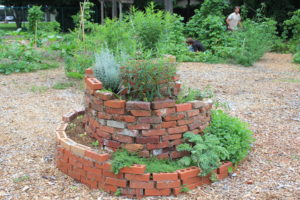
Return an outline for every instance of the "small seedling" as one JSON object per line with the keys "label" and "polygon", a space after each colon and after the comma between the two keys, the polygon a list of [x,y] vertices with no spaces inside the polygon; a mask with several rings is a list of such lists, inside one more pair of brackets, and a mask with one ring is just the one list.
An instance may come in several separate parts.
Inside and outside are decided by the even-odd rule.
{"label": "small seedling", "polygon": [[73,190],[77,190],[78,187],[76,186],[71,186],[72,191]]}
{"label": "small seedling", "polygon": [[185,184],[181,186],[181,188],[180,192],[185,193],[186,193],[191,190],[187,187],[186,188],[186,184]]}
{"label": "small seedling", "polygon": [[91,143],[92,146],[97,147],[99,146],[99,141],[98,140],[96,141]]}
{"label": "small seedling", "polygon": [[74,84],[73,82],[59,82],[61,83],[57,83],[52,86],[53,89],[61,90],[66,89],[75,85]]}
{"label": "small seedling", "polygon": [[80,120],[81,118],[82,120],[84,116],[83,115],[79,115],[79,117],[78,115],[76,119]]}
{"label": "small seedling", "polygon": [[233,168],[232,167],[228,167],[228,173],[231,174],[233,173]]}
{"label": "small seedling", "polygon": [[83,134],[79,134],[80,137],[85,137],[86,135],[84,132]]}
{"label": "small seedling", "polygon": [[116,196],[120,196],[121,194],[121,189],[119,187],[116,192],[113,194]]}
{"label": "small seedling", "polygon": [[15,178],[14,177],[13,182],[17,183],[22,182],[28,180],[29,180],[30,176],[29,178],[29,175],[23,175],[25,176],[21,176],[17,178]]}

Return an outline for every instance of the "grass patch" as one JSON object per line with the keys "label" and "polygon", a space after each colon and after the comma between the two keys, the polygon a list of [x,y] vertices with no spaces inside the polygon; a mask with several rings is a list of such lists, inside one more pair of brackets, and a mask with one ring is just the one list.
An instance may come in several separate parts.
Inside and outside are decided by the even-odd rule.
{"label": "grass patch", "polygon": [[152,173],[173,172],[179,169],[181,169],[186,168],[177,162],[178,161],[172,160],[160,160],[154,157],[150,158],[142,158],[138,156],[134,153],[131,153],[126,150],[119,150],[114,153],[112,159],[112,163],[113,173],[118,174],[120,169],[124,167],[132,166],[134,164],[142,164],[146,165],[146,172],[151,173]]}
{"label": "grass patch", "polygon": [[30,176],[28,175],[24,175],[13,179],[13,182],[17,183],[22,182],[28,180],[29,180]]}
{"label": "grass patch", "polygon": [[70,87],[73,87],[74,85],[74,83],[72,82],[60,82],[55,84],[51,87],[54,89],[61,90],[66,89]]}
{"label": "grass patch", "polygon": [[30,92],[31,91],[35,93],[41,93],[46,92],[49,88],[46,86],[33,86],[30,88]]}
{"label": "grass patch", "polygon": [[0,31],[13,31],[17,30],[16,24],[14,23],[6,23],[8,24],[4,23],[0,23]]}

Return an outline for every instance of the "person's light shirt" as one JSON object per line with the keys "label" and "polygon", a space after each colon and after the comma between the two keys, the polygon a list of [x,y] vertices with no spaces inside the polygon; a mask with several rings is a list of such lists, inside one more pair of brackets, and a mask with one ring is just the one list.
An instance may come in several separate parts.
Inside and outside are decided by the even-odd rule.
{"label": "person's light shirt", "polygon": [[232,30],[237,29],[237,26],[241,19],[240,14],[238,13],[233,12],[233,13],[228,16],[229,23],[228,27],[230,27],[228,28]]}

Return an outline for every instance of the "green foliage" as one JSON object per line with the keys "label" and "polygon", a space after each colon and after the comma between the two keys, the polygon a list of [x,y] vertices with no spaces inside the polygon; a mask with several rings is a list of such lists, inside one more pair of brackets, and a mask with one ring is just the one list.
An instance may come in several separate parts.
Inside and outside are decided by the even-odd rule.
{"label": "green foliage", "polygon": [[42,21],[44,13],[43,12],[41,9],[41,6],[35,6],[31,7],[28,11],[28,20],[27,18],[29,25],[29,31],[34,32],[36,31],[37,27],[39,22]]}
{"label": "green foliage", "polygon": [[[134,61],[130,62],[127,66],[121,69],[121,77],[123,84],[127,90],[127,97],[135,100],[152,101],[156,97],[170,96],[171,94],[172,81],[172,77],[176,75],[176,67],[171,63],[165,63],[159,60],[156,61],[152,60],[147,60],[145,61]],[[167,90],[167,94],[161,91],[163,89]]]}
{"label": "green foliage", "polygon": [[114,153],[113,152],[112,161],[112,171],[116,174],[118,174],[120,169],[124,167],[128,167],[133,165],[134,164],[142,164],[146,165],[146,170],[149,174],[150,173],[173,172],[184,167],[175,161],[171,160],[160,160],[154,157],[152,158],[142,158],[138,156],[134,153],[131,153],[125,150],[119,150]]}
{"label": "green foliage", "polygon": [[[83,13],[80,12],[73,16],[72,16],[74,24],[75,24],[77,28],[81,28],[80,27],[84,22],[85,29],[91,29],[93,25],[92,24],[92,16],[95,12],[94,13],[93,7],[95,6],[94,3],[87,1],[83,1],[85,2],[80,2],[80,6],[83,11]],[[80,15],[83,14],[83,16]]]}
{"label": "green foliage", "polygon": [[212,172],[210,178],[211,181],[213,182],[217,182],[219,180],[216,173]]}
{"label": "green foliage", "polygon": [[210,134],[206,134],[202,136],[201,135],[197,135],[191,132],[184,133],[184,138],[188,143],[178,145],[177,150],[180,151],[187,151],[191,153],[191,156],[186,156],[180,159],[178,162],[185,166],[198,166],[202,170],[200,175],[204,176],[220,166],[222,160],[224,160],[228,157],[228,153],[226,149],[220,145],[219,139],[215,136]]}
{"label": "green foliage", "polygon": [[121,194],[121,189],[119,187],[116,192],[113,194],[116,196],[120,196]]}
{"label": "green foliage", "polygon": [[190,88],[187,89],[183,88],[180,92],[177,98],[176,102],[177,104],[184,103],[195,100],[203,100],[205,98],[212,98],[214,94],[213,93],[209,88],[206,88],[206,89],[202,91],[198,89],[194,89]]}
{"label": "green foliage", "polygon": [[43,22],[39,23],[39,30],[43,32],[46,32],[47,34],[52,33],[56,33],[60,32],[61,28],[60,27],[60,23],[56,21],[51,21],[53,22]]}
{"label": "green foliage", "polygon": [[299,40],[300,36],[300,9],[297,10],[291,13],[292,15],[293,16],[289,19],[285,20],[283,24],[284,26],[284,31],[282,35],[283,35],[283,37],[287,39],[289,37],[293,40]]}
{"label": "green foliage", "polygon": [[16,72],[29,72],[38,70],[42,69],[46,69],[58,67],[58,63],[53,61],[54,58],[51,56],[44,57],[44,52],[39,51],[28,45],[26,45],[20,44],[16,42],[14,43],[7,43],[9,44],[1,43],[0,46],[0,61],[1,59],[0,68],[0,73],[9,74]]}
{"label": "green foliage", "polygon": [[295,54],[294,54],[293,58],[293,62],[300,64],[300,51],[299,51]]}
{"label": "green foliage", "polygon": [[220,145],[225,148],[228,153],[228,157],[229,161],[235,163],[239,162],[247,156],[251,148],[251,145],[254,140],[252,136],[252,132],[248,129],[248,125],[237,118],[232,117],[220,110],[213,110],[212,113],[212,120],[210,124],[203,132],[207,135],[212,135],[217,137],[220,141]]}
{"label": "green foliage", "polygon": [[98,147],[99,145],[99,141],[98,140],[96,141],[91,143],[92,146],[94,147]]}
{"label": "green foliage", "polygon": [[30,179],[30,176],[26,174],[26,175],[21,176],[13,179],[13,182],[16,183],[22,182]]}
{"label": "green foliage", "polygon": [[95,55],[96,60],[93,69],[95,77],[103,83],[104,88],[109,89],[111,89],[113,92],[117,93],[120,87],[121,80],[120,79],[120,68],[121,64],[126,58],[126,56],[123,56],[122,61],[118,62],[113,54],[107,49],[103,49],[101,53]]}
{"label": "green foliage", "polygon": [[185,193],[190,191],[190,190],[187,186],[186,188],[186,184],[183,184],[181,187],[180,192]]}

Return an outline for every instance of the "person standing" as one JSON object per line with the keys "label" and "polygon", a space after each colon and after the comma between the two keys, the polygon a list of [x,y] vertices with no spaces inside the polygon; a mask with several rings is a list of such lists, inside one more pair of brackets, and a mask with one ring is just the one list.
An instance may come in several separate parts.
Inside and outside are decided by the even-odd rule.
{"label": "person standing", "polygon": [[228,26],[228,30],[233,31],[237,29],[238,25],[241,26],[242,26],[241,21],[240,11],[240,7],[238,6],[236,6],[234,12],[229,15],[226,20],[226,22]]}

